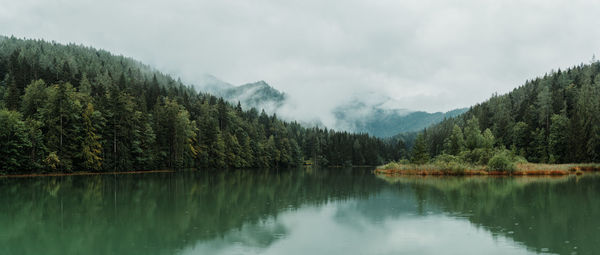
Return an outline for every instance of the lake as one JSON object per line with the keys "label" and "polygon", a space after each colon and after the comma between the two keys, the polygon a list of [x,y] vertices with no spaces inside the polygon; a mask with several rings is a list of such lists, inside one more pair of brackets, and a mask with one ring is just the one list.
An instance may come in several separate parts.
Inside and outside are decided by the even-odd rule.
{"label": "lake", "polygon": [[18,178],[0,178],[0,254],[598,254],[600,249],[600,176],[592,174],[566,177],[418,177],[382,178],[371,174],[371,169],[310,169],[266,170],[192,171],[164,173]]}

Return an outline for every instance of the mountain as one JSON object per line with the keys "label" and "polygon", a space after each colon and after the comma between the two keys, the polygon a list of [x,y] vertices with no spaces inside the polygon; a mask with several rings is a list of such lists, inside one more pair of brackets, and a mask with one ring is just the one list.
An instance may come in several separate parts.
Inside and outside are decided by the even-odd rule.
{"label": "mountain", "polygon": [[[400,133],[419,131],[431,125],[438,123],[446,118],[454,117],[465,112],[467,108],[458,109],[446,112],[429,113],[421,111],[413,111],[405,109],[391,109],[384,107],[382,102],[374,104],[365,102],[360,98],[356,98],[351,102],[337,107],[332,111],[336,123],[328,128],[358,133],[366,133],[381,138],[394,136]],[[288,98],[286,94],[272,87],[264,81],[235,86],[210,75],[205,75],[196,88],[201,91],[207,92],[223,98],[228,101],[235,104],[239,101],[245,109],[254,108],[258,110],[264,109],[269,114],[275,113],[287,119],[294,119],[293,116],[287,116],[280,110]],[[313,120],[309,121],[295,120],[308,126],[323,126],[322,122]],[[385,97],[385,101],[393,100]]]}
{"label": "mountain", "polygon": [[205,74],[200,80],[198,85],[195,87],[201,91],[217,96],[222,96],[220,95],[224,92],[223,91],[235,88],[235,86],[229,83],[223,81],[214,76],[207,74]]}
{"label": "mountain", "polygon": [[238,86],[234,86],[229,83],[222,81],[215,77],[210,75],[205,75],[205,77],[197,87],[200,91],[204,91],[219,97],[223,98],[227,101],[237,105],[239,101],[244,109],[256,108],[259,111],[263,109],[268,113],[276,113],[278,109],[282,106],[286,99],[286,95],[283,93],[272,87],[264,81],[249,83]]}
{"label": "mountain", "polygon": [[277,112],[277,109],[282,106],[286,98],[285,94],[275,89],[262,80],[254,83],[250,83],[227,89],[218,95],[229,101],[234,102],[239,101],[242,105],[248,109],[250,108],[263,109],[267,112],[272,113]]}
{"label": "mountain", "polygon": [[[463,114],[427,128],[421,135],[427,146],[428,154],[434,156],[446,152],[453,146],[459,148],[464,146],[452,141],[461,141],[464,132],[464,140],[468,147],[476,147],[483,139],[492,141],[494,146],[507,148],[533,162],[566,163],[579,162],[600,162],[600,62],[594,61],[589,64],[575,66],[563,71],[559,70],[525,82],[525,84],[504,95],[495,95],[485,102],[476,105]],[[481,131],[487,134],[482,138]]]}
{"label": "mountain", "polygon": [[429,113],[421,111],[413,111],[401,109],[386,109],[376,105],[369,106],[362,102],[354,102],[354,103],[338,107],[334,112],[337,121],[337,125],[343,127],[347,130],[354,132],[364,133],[368,133],[377,137],[390,137],[401,133],[419,131],[434,124],[438,123],[447,118],[451,118],[459,115],[467,111],[467,108],[458,109],[446,112]]}
{"label": "mountain", "polygon": [[[93,48],[73,44],[65,45],[37,40],[25,40],[0,36],[0,163],[0,174],[8,172],[70,171],[119,171],[190,168],[279,168],[296,167],[307,161],[320,165],[377,165],[399,157],[399,146],[365,134],[354,134],[317,128],[306,128],[295,122],[286,122],[275,116],[253,110],[246,110],[208,93],[198,93],[192,87],[135,60]],[[262,81],[237,87],[221,83],[216,79],[208,79],[213,89],[225,87],[224,96],[244,99],[247,104],[262,103],[267,97],[284,101],[284,96]]]}

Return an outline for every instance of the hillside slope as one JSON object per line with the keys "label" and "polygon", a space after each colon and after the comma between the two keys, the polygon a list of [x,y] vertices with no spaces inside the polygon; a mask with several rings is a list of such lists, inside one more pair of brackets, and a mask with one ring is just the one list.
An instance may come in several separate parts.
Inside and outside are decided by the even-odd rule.
{"label": "hillside slope", "polygon": [[[277,168],[296,166],[309,159],[321,165],[375,165],[398,157],[396,145],[362,134],[353,134],[317,128],[306,129],[295,122],[286,122],[253,109],[246,111],[212,95],[196,92],[192,88],[137,61],[104,51],[77,45],[64,45],[42,41],[0,37],[0,99],[0,172],[57,171],[119,171],[173,168],[244,168],[248,167]],[[261,84],[246,86],[250,89],[261,88]]]}
{"label": "hillside slope", "polygon": [[[467,112],[457,117],[442,122],[427,129],[423,134],[427,142],[429,154],[433,156],[447,151],[445,147],[448,143],[455,125],[461,128],[454,132],[460,134],[460,130],[464,130],[467,120],[477,124],[480,130],[490,129],[495,139],[495,147],[505,147],[533,162],[550,162],[554,163],[575,162],[600,162],[600,61],[589,64],[576,66],[563,71],[559,70],[534,79],[504,95],[495,95],[487,101],[474,106]],[[465,139],[469,139],[465,132]]]}

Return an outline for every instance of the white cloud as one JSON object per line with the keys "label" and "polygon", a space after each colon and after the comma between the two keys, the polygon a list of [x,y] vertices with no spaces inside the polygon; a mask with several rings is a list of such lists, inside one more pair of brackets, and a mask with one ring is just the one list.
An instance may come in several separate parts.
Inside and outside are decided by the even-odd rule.
{"label": "white cloud", "polygon": [[468,106],[484,100],[494,92],[507,92],[529,79],[554,69],[567,67],[588,61],[594,53],[599,53],[600,35],[596,30],[600,25],[600,3],[596,1],[486,1],[474,0],[452,1],[324,1],[320,0],[288,1],[257,0],[253,1],[193,1],[189,0],[167,1],[74,1],[0,0],[0,32],[7,35],[87,44],[138,59],[192,83],[202,78],[202,74],[209,73],[235,84],[264,80],[292,97],[295,104],[289,111],[300,116],[318,114],[325,119],[331,119],[330,109],[358,95],[375,93],[398,100],[397,107],[419,110],[442,111]]}

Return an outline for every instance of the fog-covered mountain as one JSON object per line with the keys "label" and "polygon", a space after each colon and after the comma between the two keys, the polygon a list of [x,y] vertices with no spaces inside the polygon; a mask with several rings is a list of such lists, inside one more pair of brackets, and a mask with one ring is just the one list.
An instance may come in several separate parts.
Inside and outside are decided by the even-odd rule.
{"label": "fog-covered mountain", "polygon": [[223,81],[211,75],[205,75],[202,81],[197,87],[200,91],[207,92],[216,96],[221,97],[230,102],[235,103],[240,102],[243,108],[246,109],[255,108],[260,111],[263,109],[270,114],[275,113],[283,104],[286,99],[286,95],[262,81],[235,86],[229,83]]}
{"label": "fog-covered mountain", "polygon": [[365,132],[378,137],[390,137],[401,133],[419,131],[426,127],[440,122],[447,118],[458,116],[468,110],[468,108],[457,109],[443,113],[441,112],[430,113],[422,111],[412,111],[405,109],[387,109],[379,105],[368,105],[362,102],[354,102],[351,104],[338,107],[334,112],[339,127],[354,132]]}
{"label": "fog-covered mountain", "polygon": [[[379,137],[390,137],[400,133],[418,131],[429,126],[440,122],[446,118],[453,117],[465,112],[467,108],[458,109],[443,113],[443,112],[430,113],[405,109],[391,109],[382,102],[374,103],[364,101],[359,97],[351,100],[347,103],[335,107],[331,113],[335,120],[328,128],[353,132],[367,133]],[[292,107],[288,104],[288,98],[286,94],[272,87],[264,81],[260,81],[236,86],[209,75],[205,75],[198,85],[196,89],[221,97],[233,103],[240,102],[243,108],[248,109],[253,107],[260,111],[264,109],[268,114],[276,114],[284,119],[295,120],[307,126],[324,126],[318,118],[318,114],[314,112],[313,118],[305,120],[300,119],[296,116],[289,116],[288,111],[283,110],[283,106]]]}

